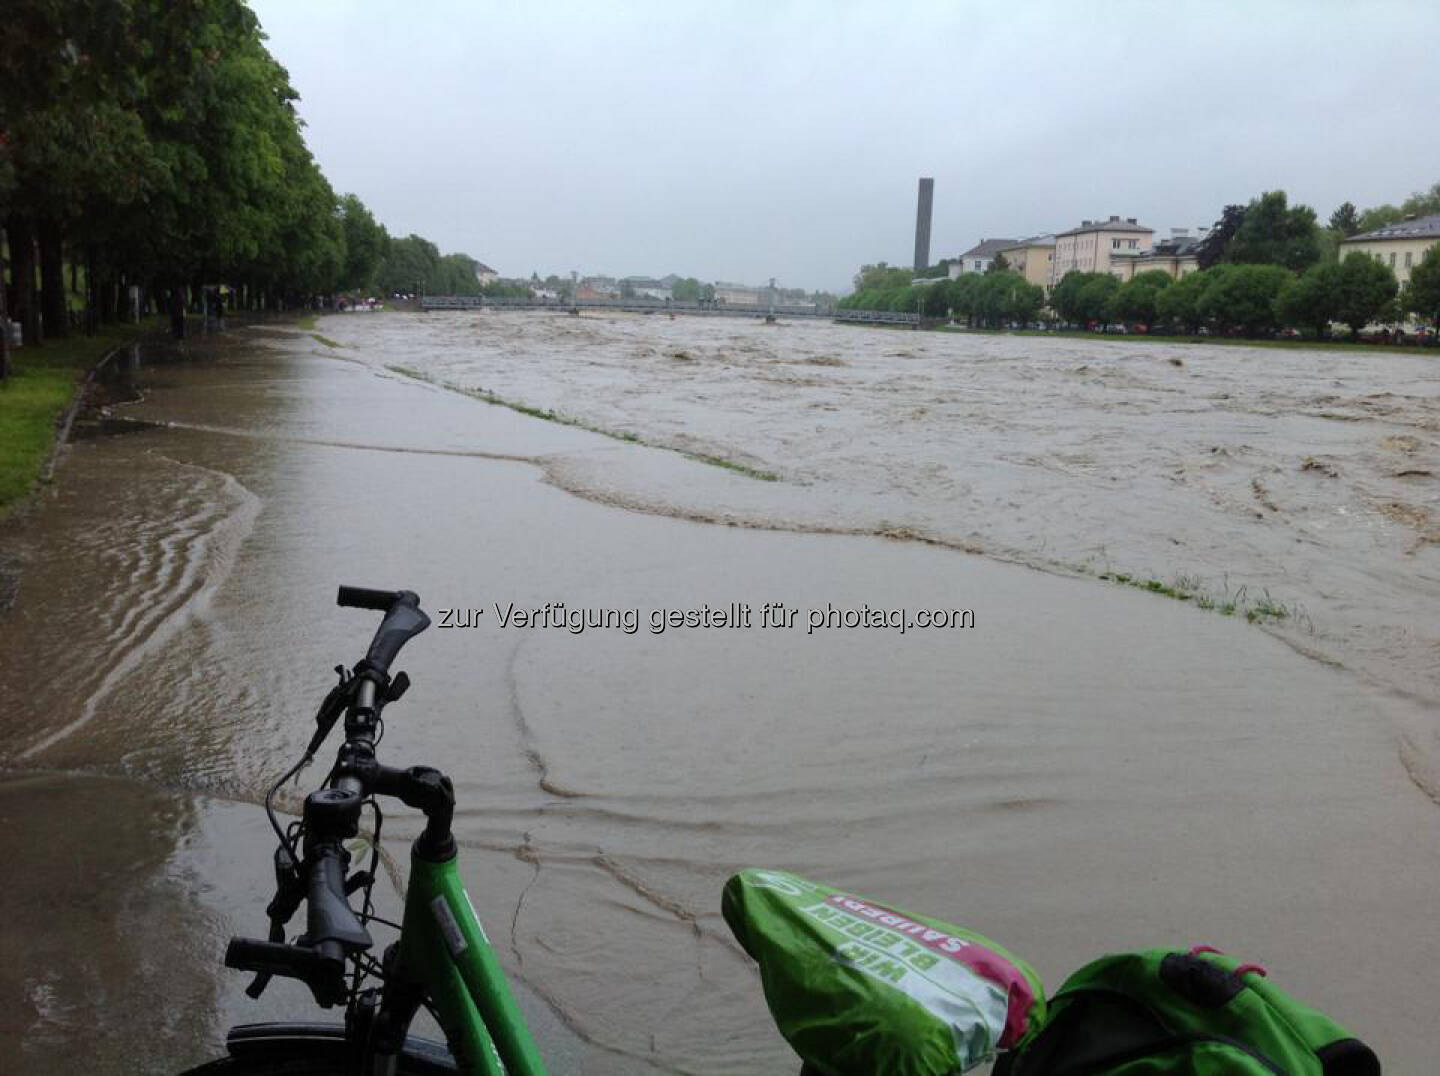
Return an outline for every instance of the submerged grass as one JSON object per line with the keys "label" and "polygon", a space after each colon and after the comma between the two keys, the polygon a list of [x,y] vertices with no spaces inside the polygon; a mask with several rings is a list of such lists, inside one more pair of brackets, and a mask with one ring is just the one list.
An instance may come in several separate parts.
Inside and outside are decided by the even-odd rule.
{"label": "submerged grass", "polygon": [[39,347],[24,347],[11,351],[11,376],[0,384],[0,518],[37,486],[56,440],[58,421],[75,394],[78,382],[85,372],[113,348],[133,341],[147,330],[161,323],[161,319],[148,319],[139,325],[114,325],[92,336],[77,336],[62,340],[52,339]]}
{"label": "submerged grass", "polygon": [[1232,594],[1227,584],[1223,592],[1217,595],[1206,588],[1197,576],[1178,574],[1172,582],[1132,576],[1125,573],[1108,571],[1099,574],[1098,579],[1112,582],[1168,597],[1174,600],[1193,602],[1197,608],[1218,613],[1223,616],[1243,614],[1247,622],[1279,621],[1293,618],[1302,619],[1299,609],[1273,599],[1267,589],[1260,598],[1251,599],[1243,586]]}
{"label": "submerged grass", "polygon": [[317,341],[326,346],[331,348],[338,349],[344,346],[338,342],[323,335],[312,332],[310,335]]}
{"label": "submerged grass", "polygon": [[403,376],[447,388],[494,405],[503,407],[534,418],[580,429],[617,440],[676,452],[692,460],[728,470],[761,481],[774,482],[780,480],[778,474],[721,457],[693,452],[647,441],[631,431],[620,431],[603,428],[548,408],[540,408],[504,398],[489,390],[463,388],[438,381],[422,371],[404,365],[390,364],[386,369]]}

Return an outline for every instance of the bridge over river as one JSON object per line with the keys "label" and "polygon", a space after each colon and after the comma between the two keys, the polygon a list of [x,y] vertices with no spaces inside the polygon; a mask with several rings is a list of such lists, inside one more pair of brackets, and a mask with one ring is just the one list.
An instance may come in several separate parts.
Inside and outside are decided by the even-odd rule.
{"label": "bridge over river", "polygon": [[901,325],[919,328],[921,315],[913,313],[820,308],[812,305],[733,305],[710,303],[679,302],[650,299],[598,299],[569,302],[536,299],[430,295],[419,298],[421,310],[522,310],[576,313],[586,310],[595,310],[633,313],[778,319],[826,319],[839,322]]}

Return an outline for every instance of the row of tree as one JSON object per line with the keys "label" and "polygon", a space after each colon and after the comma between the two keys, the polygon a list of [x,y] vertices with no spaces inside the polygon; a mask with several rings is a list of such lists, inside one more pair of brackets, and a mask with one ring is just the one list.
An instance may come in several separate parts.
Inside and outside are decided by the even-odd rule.
{"label": "row of tree", "polygon": [[893,275],[876,286],[862,289],[839,301],[840,309],[901,311],[918,313],[930,317],[964,317],[971,326],[996,327],[1012,324],[1029,324],[1038,318],[1045,303],[1044,289],[1026,281],[1022,275],[1004,268],[983,274],[967,274],[926,284],[913,284],[907,271],[890,270],[890,274],[903,273],[906,283],[897,285]]}
{"label": "row of tree", "polygon": [[1391,268],[1368,256],[1354,252],[1341,262],[1319,262],[1300,274],[1275,264],[1221,263],[1175,280],[1163,271],[1143,272],[1123,284],[1111,274],[1070,272],[1053,290],[1049,301],[1057,316],[1069,323],[1106,327],[1113,323],[1165,327],[1191,333],[1201,330],[1263,337],[1285,326],[1323,337],[1335,321],[1346,325],[1357,335],[1368,324],[1397,321],[1406,310],[1440,325],[1440,248],[1437,244],[1415,268],[1403,294]]}
{"label": "row of tree", "polygon": [[303,304],[315,296],[381,287],[387,292],[425,290],[464,293],[478,288],[474,260],[462,255],[440,256],[434,245],[416,236],[394,241],[355,195],[338,197],[305,146],[289,75],[267,51],[257,16],[240,0],[15,0],[7,6],[0,41],[0,222],[10,263],[9,311],[23,325],[27,344],[68,333],[76,291],[91,323],[123,317],[129,309],[128,290],[137,286],[147,307],[162,301],[181,311],[209,284],[228,284],[239,308],[263,308]]}
{"label": "row of tree", "polygon": [[[1166,271],[1144,271],[1125,283],[1107,272],[1071,272],[1055,287],[1048,302],[1056,317],[1068,323],[1106,328],[1113,323],[1162,327],[1192,333],[1202,330],[1265,336],[1284,326],[1324,336],[1333,322],[1347,324],[1355,334],[1368,324],[1397,320],[1406,310],[1440,325],[1440,247],[1436,245],[1415,268],[1403,293],[1390,267],[1357,252],[1340,262],[1319,262],[1300,274],[1276,264],[1224,262],[1175,280]],[[888,277],[871,276],[878,285],[854,293],[839,302],[840,308],[915,312],[932,317],[964,317],[971,326],[994,327],[1035,322],[1046,304],[1043,290],[1002,265],[982,274],[970,274],[929,284],[912,284],[904,271],[890,270]]]}
{"label": "row of tree", "polygon": [[90,307],[104,320],[124,310],[126,285],[176,289],[195,282],[236,281],[256,303],[282,295],[315,292],[343,282],[354,261],[347,257],[342,206],[304,145],[287,73],[265,50],[258,20],[241,0],[22,0],[8,7],[0,47],[0,209],[12,259],[15,304],[30,342],[41,342],[41,320],[52,335],[68,331],[65,265],[83,268]]}

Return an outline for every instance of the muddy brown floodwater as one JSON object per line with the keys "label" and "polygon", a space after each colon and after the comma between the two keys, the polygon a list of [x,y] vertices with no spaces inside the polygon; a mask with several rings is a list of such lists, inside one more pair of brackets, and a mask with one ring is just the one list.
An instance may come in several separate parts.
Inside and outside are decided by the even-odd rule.
{"label": "muddy brown floodwater", "polygon": [[[1,618],[0,852],[18,869],[0,893],[0,1070],[46,1072],[178,1069],[215,1053],[229,1022],[308,1012],[300,992],[278,989],[257,1007],[218,963],[228,933],[261,931],[271,852],[259,798],[302,749],[331,665],[358,659],[374,617],[333,606],[336,583],[409,588],[473,626],[430,630],[401,659],[416,687],[387,713],[386,762],[439,764],[455,777],[463,874],[556,1072],[792,1073],[797,1065],[769,1023],[757,978],[718,915],[722,881],[742,865],[782,866],[984,931],[1033,960],[1049,985],[1105,949],[1206,942],[1243,955],[1374,1043],[1391,1072],[1427,1071],[1437,942],[1440,816],[1428,795],[1436,719],[1436,368],[1421,358],[954,336],[682,319],[399,314],[322,319],[321,334],[255,329],[138,356],[135,398],[86,428],[61,461],[55,492],[8,529],[3,552],[22,567],[14,604]],[[974,628],[806,628],[809,609],[973,610]],[[510,605],[637,612],[638,630],[501,625],[495,612]],[[1209,601],[1290,611],[1261,625],[1093,578],[1103,572],[1184,585]],[[750,604],[754,627],[650,627],[652,611]],[[416,817],[397,807],[386,819],[392,908]],[[486,403],[444,385],[565,414],[612,437]],[[795,628],[758,626],[765,602],[799,610]],[[778,475],[765,482],[697,456]]]}

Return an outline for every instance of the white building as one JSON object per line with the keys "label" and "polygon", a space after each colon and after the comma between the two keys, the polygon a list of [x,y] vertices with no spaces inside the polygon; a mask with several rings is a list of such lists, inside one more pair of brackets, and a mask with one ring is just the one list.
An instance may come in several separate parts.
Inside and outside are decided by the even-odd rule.
{"label": "white building", "polygon": [[958,261],[950,263],[948,269],[949,275],[952,279],[967,273],[984,273],[990,268],[996,254],[1002,250],[1012,247],[1017,243],[1015,239],[983,239],[980,243],[961,255]]}

